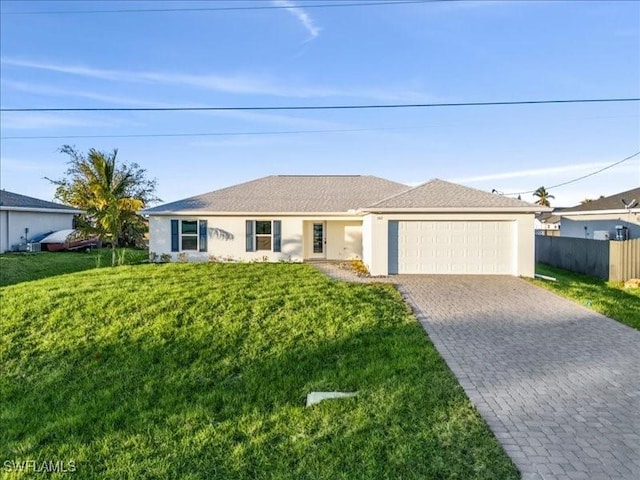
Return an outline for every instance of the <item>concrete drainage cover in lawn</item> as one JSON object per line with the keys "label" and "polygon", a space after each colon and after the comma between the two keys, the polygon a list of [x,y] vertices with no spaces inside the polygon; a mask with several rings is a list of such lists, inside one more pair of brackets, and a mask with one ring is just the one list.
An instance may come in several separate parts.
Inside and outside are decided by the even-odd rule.
{"label": "concrete drainage cover in lawn", "polygon": [[357,392],[310,392],[307,396],[306,407],[319,403],[324,400],[329,399],[335,399],[355,397],[357,394]]}

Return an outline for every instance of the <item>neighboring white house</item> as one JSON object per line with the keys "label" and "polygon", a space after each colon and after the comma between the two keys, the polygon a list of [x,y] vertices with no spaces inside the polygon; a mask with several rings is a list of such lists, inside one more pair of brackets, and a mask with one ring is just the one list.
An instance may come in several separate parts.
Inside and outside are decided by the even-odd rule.
{"label": "neighboring white house", "polygon": [[498,274],[534,276],[534,213],[551,209],[436,179],[414,188],[377,177],[352,175],[336,176],[280,175],[267,177],[145,210],[149,218],[150,237],[149,248],[155,255],[170,254],[175,260],[180,253],[192,260],[206,260],[213,257],[223,260],[301,261],[311,259],[345,260],[362,259],[372,275],[433,273],[440,274]]}
{"label": "neighboring white house", "polygon": [[568,237],[607,240],[614,240],[619,233],[629,239],[640,238],[640,187],[595,200],[562,210],[558,214],[561,218],[561,236]]}
{"label": "neighboring white house", "polygon": [[557,212],[563,209],[554,209],[554,212],[541,212],[536,215],[534,225],[536,235],[549,236],[560,236],[560,218],[557,214]]}
{"label": "neighboring white house", "polygon": [[2,190],[0,190],[0,252],[12,250],[16,246],[44,233],[60,230],[73,228],[73,219],[75,214],[81,213],[81,211],[59,204]]}

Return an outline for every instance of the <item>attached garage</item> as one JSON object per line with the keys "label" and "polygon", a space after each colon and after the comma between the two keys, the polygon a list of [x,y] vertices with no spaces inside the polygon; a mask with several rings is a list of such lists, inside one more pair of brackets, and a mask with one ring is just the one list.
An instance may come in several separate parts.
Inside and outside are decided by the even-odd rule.
{"label": "attached garage", "polygon": [[514,221],[399,221],[391,220],[389,224],[388,242],[389,248],[389,274],[503,274],[510,275],[514,273]]}
{"label": "attached garage", "polygon": [[535,268],[534,241],[535,236],[534,219],[536,212],[550,210],[520,200],[482,191],[436,179],[402,193],[390,197],[361,210],[365,214],[363,220],[363,260],[372,275],[407,274],[498,275],[511,275],[533,277]]}

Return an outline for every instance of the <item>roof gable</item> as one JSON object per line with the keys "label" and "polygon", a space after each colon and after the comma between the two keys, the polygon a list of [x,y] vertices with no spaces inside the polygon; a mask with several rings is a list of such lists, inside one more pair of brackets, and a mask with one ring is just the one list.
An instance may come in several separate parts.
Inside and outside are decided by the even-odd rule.
{"label": "roof gable", "polygon": [[628,206],[634,199],[638,202],[632,208],[636,209],[640,208],[640,188],[633,189],[595,200],[572,207],[563,209],[562,214],[577,212],[616,210],[625,210],[625,202]]}
{"label": "roof gable", "polygon": [[72,207],[27,196],[11,192],[4,190],[0,190],[0,206],[4,209],[18,208],[21,209],[41,209],[60,210],[61,212],[76,213],[78,210]]}
{"label": "roof gable", "polygon": [[438,179],[434,179],[404,192],[396,194],[370,205],[367,209],[424,209],[461,209],[465,208],[472,209],[502,208],[523,209],[529,211],[536,210],[549,210],[545,207],[542,207],[501,195],[491,193]]}
{"label": "roof gable", "polygon": [[279,212],[288,213],[321,212],[347,212],[375,202],[385,197],[410,189],[405,185],[374,176],[346,175],[274,175],[199,195],[145,210],[146,214],[180,212],[239,212],[268,213]]}

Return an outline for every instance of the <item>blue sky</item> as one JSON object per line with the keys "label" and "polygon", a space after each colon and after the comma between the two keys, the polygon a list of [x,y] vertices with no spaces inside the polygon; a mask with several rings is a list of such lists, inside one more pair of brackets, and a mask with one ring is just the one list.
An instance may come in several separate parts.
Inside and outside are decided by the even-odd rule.
{"label": "blue sky", "polygon": [[[333,8],[304,8],[313,1],[159,2],[1,2],[1,100],[2,108],[82,107],[253,106],[507,101],[573,98],[640,97],[640,2],[593,1],[541,2],[512,1],[452,2]],[[160,198],[171,201],[270,174],[371,174],[414,185],[436,177],[491,191],[519,192],[560,183],[589,173],[640,151],[640,103],[624,103],[334,111],[152,112],[69,112],[3,113],[1,118],[0,183],[3,189],[52,200],[54,188],[44,177],[61,177],[67,159],[57,151],[64,144],[109,151],[118,147],[120,159],[137,162],[158,180]],[[552,191],[557,206],[570,206],[587,197],[593,198],[640,186],[640,157],[587,179]],[[18,15],[14,12],[154,8],[246,6],[298,6],[294,9],[223,11]],[[69,138],[96,135],[110,136],[212,133],[205,136],[103,138]],[[61,137],[29,140],[5,137]]]}

